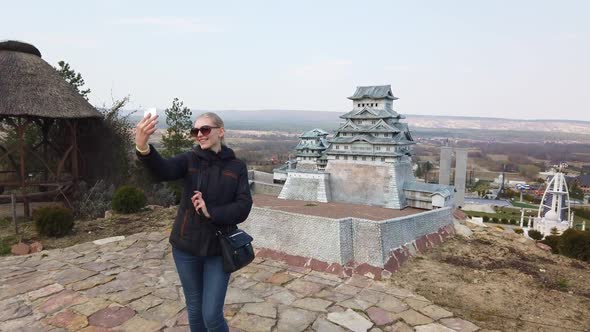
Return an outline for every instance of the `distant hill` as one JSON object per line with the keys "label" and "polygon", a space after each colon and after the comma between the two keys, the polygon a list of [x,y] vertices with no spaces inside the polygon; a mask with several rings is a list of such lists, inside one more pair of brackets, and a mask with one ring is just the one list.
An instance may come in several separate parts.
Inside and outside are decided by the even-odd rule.
{"label": "distant hill", "polygon": [[[474,117],[419,115],[406,114],[405,122],[409,124],[411,129],[431,129],[452,130],[456,129],[479,130],[513,131],[517,132],[526,131],[532,132],[559,133],[590,135],[590,122],[569,120],[527,120],[496,118],[482,118]],[[327,130],[336,130],[342,120],[338,117],[344,113],[337,112],[317,111],[283,110],[255,110],[251,111],[231,110],[214,111],[223,118],[227,127],[238,129],[269,130],[276,130],[298,132],[318,127]],[[161,118],[160,125],[165,128],[165,122],[163,118],[163,111],[159,111]],[[193,110],[193,114],[199,114],[207,110]],[[133,121],[138,121],[139,117],[132,117]]]}

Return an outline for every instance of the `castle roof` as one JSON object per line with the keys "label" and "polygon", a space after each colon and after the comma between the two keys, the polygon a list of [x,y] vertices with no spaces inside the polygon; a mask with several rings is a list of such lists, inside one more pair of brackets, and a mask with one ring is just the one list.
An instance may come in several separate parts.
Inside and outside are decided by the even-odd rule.
{"label": "castle roof", "polygon": [[352,100],[369,99],[385,99],[394,100],[399,99],[394,96],[391,90],[391,85],[382,85],[380,86],[358,86],[353,96],[347,98]]}
{"label": "castle roof", "polygon": [[370,107],[365,107],[358,110],[354,110],[344,114],[339,117],[345,119],[383,119],[392,118],[401,119],[405,117],[390,109],[377,109]]}
{"label": "castle roof", "polygon": [[375,137],[371,135],[366,134],[356,135],[355,136],[335,137],[329,140],[330,143],[343,143],[348,144],[352,143],[356,141],[365,141],[369,143],[376,144],[397,144],[395,145],[404,144],[416,144],[409,139],[405,133],[399,133],[392,138],[386,137]]}
{"label": "castle roof", "polygon": [[296,149],[297,150],[309,149],[310,150],[325,150],[328,146],[329,145],[328,140],[322,137],[317,141],[309,142],[301,141],[297,144]]}
{"label": "castle roof", "polygon": [[315,138],[328,135],[329,133],[321,129],[317,128],[316,128],[309,131],[303,133],[300,137],[301,138]]}

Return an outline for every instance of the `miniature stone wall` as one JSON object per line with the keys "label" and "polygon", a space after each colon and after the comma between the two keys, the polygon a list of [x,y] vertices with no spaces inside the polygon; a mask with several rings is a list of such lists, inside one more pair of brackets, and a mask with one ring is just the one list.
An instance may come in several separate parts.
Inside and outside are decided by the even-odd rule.
{"label": "miniature stone wall", "polygon": [[330,185],[332,200],[336,202],[340,202],[378,206],[396,209],[401,209],[407,206],[403,189],[403,185],[405,181],[414,181],[414,179],[409,158],[403,159],[394,163],[354,162],[355,163],[339,160],[329,160],[326,172],[330,173]]}
{"label": "miniature stone wall", "polygon": [[278,197],[282,199],[298,200],[324,202],[329,202],[331,199],[329,183],[330,174],[321,172],[288,171],[287,179]]}
{"label": "miniature stone wall", "polygon": [[278,196],[284,186],[280,184],[275,184],[273,180],[273,174],[254,170],[248,170],[248,177],[250,181],[250,187],[253,194],[262,194],[267,195]]}
{"label": "miniature stone wall", "polygon": [[290,264],[342,275],[350,275],[357,273],[377,279],[387,278],[393,272],[397,271],[401,265],[413,254],[439,244],[454,234],[452,208],[448,207],[383,221],[375,221],[353,218],[336,219],[298,214],[263,208],[253,207],[248,219],[240,226],[254,237],[254,246],[259,256],[282,260]]}

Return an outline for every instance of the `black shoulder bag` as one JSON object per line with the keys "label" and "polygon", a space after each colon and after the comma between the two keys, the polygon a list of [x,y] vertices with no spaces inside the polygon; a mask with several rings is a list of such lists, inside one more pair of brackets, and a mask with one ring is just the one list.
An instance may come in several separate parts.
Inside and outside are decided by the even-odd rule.
{"label": "black shoulder bag", "polygon": [[224,234],[217,230],[217,235],[219,239],[220,243],[223,260],[223,267],[225,272],[230,273],[236,271],[252,262],[255,257],[254,251],[251,243],[253,239],[251,236],[241,229],[237,229],[225,234]]}
{"label": "black shoulder bag", "polygon": [[[224,272],[231,273],[236,271],[247,265],[254,260],[255,254],[251,243],[254,239],[242,229],[237,229],[230,231],[225,234],[218,230],[215,232],[220,242],[221,251],[222,255]],[[197,191],[200,190],[202,176],[203,172],[200,172],[198,179]]]}

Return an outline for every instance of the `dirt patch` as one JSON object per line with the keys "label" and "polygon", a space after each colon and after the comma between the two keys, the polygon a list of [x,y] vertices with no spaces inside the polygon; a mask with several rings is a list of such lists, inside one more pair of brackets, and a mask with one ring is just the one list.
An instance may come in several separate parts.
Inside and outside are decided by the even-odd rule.
{"label": "dirt patch", "polygon": [[399,272],[393,275],[392,281],[396,284],[405,286],[436,303],[449,309],[459,316],[474,322],[483,328],[509,331],[585,331],[590,329],[590,264],[545,252],[535,246],[533,241],[493,228],[473,227],[474,235],[472,239],[457,237],[407,263]]}
{"label": "dirt patch", "polygon": [[[112,217],[107,219],[100,219],[85,221],[76,221],[72,232],[66,236],[58,238],[44,237],[37,234],[34,223],[30,221],[21,220],[19,226],[24,240],[35,240],[40,241],[45,249],[63,248],[77,244],[108,237],[123,235],[129,235],[141,232],[170,230],[175,216],[177,207],[171,207],[158,209],[153,211],[148,209],[135,214],[120,215],[116,214]],[[16,240],[13,222],[5,220],[0,225],[0,239],[5,239],[10,240],[11,244]]]}

